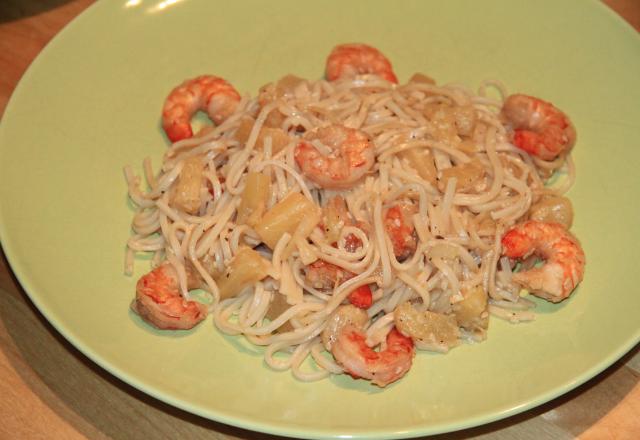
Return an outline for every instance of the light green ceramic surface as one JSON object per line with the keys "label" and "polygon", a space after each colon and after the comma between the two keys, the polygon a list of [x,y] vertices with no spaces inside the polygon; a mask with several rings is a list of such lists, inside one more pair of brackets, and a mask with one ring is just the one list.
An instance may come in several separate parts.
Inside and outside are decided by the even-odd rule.
{"label": "light green ceramic surface", "polygon": [[[63,335],[104,368],[147,393],[199,415],[251,429],[302,437],[401,437],[456,430],[517,413],[566,392],[604,369],[639,341],[640,292],[636,281],[640,222],[640,37],[604,6],[594,1],[362,1],[354,2],[254,1],[222,2],[187,0],[161,8],[162,1],[100,1],[67,27],[38,57],[19,84],[4,115],[0,132],[0,230],[2,244],[18,278],[36,305]],[[570,193],[576,212],[574,231],[581,238],[588,260],[585,280],[571,299],[556,307],[539,301],[537,321],[516,326],[493,319],[486,343],[459,347],[447,355],[419,354],[411,371],[401,382],[382,390],[344,375],[309,385],[265,367],[260,352],[239,338],[221,336],[210,320],[191,332],[159,333],[151,330],[128,311],[136,280],[122,275],[124,249],[132,213],[128,205],[122,167],[131,163],[138,171],[143,157],[152,155],[157,165],[166,147],[158,122],[165,94],[183,79],[208,72],[228,78],[242,93],[254,92],[260,85],[288,73],[318,79],[323,73],[324,59],[335,43],[365,41],[388,54],[401,81],[422,70],[442,82],[460,82],[475,87],[484,78],[501,78],[512,91],[522,91],[551,100],[570,114],[579,132],[575,155],[578,183]],[[147,269],[146,261],[137,262],[137,276]]]}

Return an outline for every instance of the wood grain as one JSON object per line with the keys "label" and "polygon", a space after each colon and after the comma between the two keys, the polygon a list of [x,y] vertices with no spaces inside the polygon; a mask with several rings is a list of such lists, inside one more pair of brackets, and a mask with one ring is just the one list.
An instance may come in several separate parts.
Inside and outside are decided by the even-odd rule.
{"label": "wood grain", "polygon": [[[98,367],[67,342],[51,327],[30,302],[9,268],[4,255],[0,251],[0,439],[173,439],[177,438],[226,440],[240,438],[277,439],[278,437],[255,433],[210,421],[174,408],[141,393]],[[504,420],[475,428],[432,438],[463,439],[572,439],[639,439],[640,427],[640,354],[637,346],[622,359],[592,380],[563,396],[537,408]],[[0,5],[0,116],[3,111],[16,84],[30,63],[52,37],[67,23],[93,2],[89,0],[1,0]],[[640,31],[640,0],[604,0],[636,29]]]}

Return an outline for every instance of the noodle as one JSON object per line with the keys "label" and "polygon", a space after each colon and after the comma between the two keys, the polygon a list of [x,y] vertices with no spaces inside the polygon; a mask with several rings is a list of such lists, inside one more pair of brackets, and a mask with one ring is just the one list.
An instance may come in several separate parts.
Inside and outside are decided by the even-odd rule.
{"label": "noodle", "polygon": [[[149,157],[143,160],[143,169],[147,190],[140,189],[141,180],[128,165],[124,171],[131,203],[136,207],[125,259],[125,273],[132,274],[137,253],[152,253],[154,267],[166,260],[175,268],[181,296],[190,301],[188,274],[193,268],[211,301],[209,305],[216,328],[229,335],[243,335],[253,344],[263,346],[265,363],[274,370],[290,370],[299,381],[315,381],[345,370],[330,357],[322,335],[335,311],[350,301],[352,291],[370,287],[369,323],[364,332],[368,346],[385,348],[387,336],[394,327],[398,307],[408,301],[419,311],[453,317],[471,290],[478,289],[486,297],[480,320],[491,315],[514,322],[534,319],[533,303],[521,297],[513,281],[508,258],[501,258],[502,233],[527,216],[531,206],[547,194],[564,194],[575,181],[575,166],[568,153],[548,162],[512,146],[499,113],[508,90],[500,81],[482,81],[477,94],[460,85],[437,85],[415,82],[396,86],[374,75],[361,75],[351,79],[309,81],[290,77],[262,89],[259,98],[241,98],[234,113],[218,126],[168,147],[160,174],[154,174]],[[319,151],[330,154],[333,147],[313,134],[335,123],[365,133],[374,149],[375,162],[367,174],[353,184],[331,189],[323,188],[300,168],[296,148],[302,138]],[[229,272],[235,258],[248,248],[257,251],[266,268],[259,281],[251,281],[229,296],[221,275]],[[276,218],[281,223],[300,217],[295,225],[268,243],[266,219],[298,194],[308,205],[301,214],[289,213]],[[194,196],[198,203],[194,210],[182,206],[176,187],[185,184],[189,163],[201,168],[200,184]],[[308,271],[330,267],[343,277],[329,288],[311,278]],[[414,231],[402,239],[415,242],[407,256],[399,256],[394,228]],[[240,213],[250,202],[249,191],[265,190],[260,203],[242,221]],[[458,339],[483,340],[487,321],[477,328],[464,328]],[[445,352],[456,344],[430,343],[420,340],[416,347]],[[329,205],[342,199],[346,214],[331,221]],[[472,114],[473,126],[463,133],[457,114]],[[392,206],[404,215],[406,225],[389,220]],[[567,176],[553,187],[545,187],[545,181],[559,172]],[[258,175],[268,186],[252,187],[248,175]],[[241,135],[246,120],[251,127]]]}

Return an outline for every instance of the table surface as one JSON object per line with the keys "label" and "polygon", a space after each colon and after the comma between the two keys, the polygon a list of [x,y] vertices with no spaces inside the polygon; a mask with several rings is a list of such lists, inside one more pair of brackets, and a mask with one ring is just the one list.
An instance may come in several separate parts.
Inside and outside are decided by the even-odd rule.
{"label": "table surface", "polygon": [[[34,307],[12,273],[4,255],[0,250],[0,439],[58,439],[134,439],[167,438],[216,439],[252,438],[273,439],[277,437],[256,433],[210,421],[174,408],[144,394],[114,377],[94,364],[59,335]],[[599,439],[607,438],[624,439],[637,438],[640,431],[640,346],[636,346],[632,351],[598,376],[564,396],[521,414],[490,424],[449,434],[447,438],[517,439],[564,438]],[[52,37],[93,1],[89,0],[2,0],[0,6],[0,116],[14,88],[27,67]],[[607,4],[640,32],[640,0],[604,0]]]}

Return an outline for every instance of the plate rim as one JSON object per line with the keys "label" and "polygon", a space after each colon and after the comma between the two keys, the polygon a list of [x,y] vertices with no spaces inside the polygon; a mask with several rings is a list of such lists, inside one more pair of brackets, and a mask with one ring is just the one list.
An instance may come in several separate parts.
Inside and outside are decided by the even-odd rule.
{"label": "plate rim", "polygon": [[[416,424],[411,429],[387,430],[354,430],[347,432],[343,429],[339,432],[335,429],[313,429],[285,423],[256,422],[247,416],[238,416],[222,411],[207,410],[186,400],[174,397],[153,388],[110,362],[79,339],[72,330],[59,321],[55,314],[41,303],[42,293],[32,285],[28,275],[28,270],[18,256],[4,218],[5,204],[0,199],[0,243],[10,269],[23,291],[39,312],[64,339],[95,364],[127,385],[153,398],[189,413],[217,422],[247,430],[282,436],[319,439],[330,438],[382,439],[403,437],[408,438],[452,432],[484,425],[516,415],[551,401],[579,387],[607,369],[611,367],[640,343],[640,327],[608,355],[578,376],[564,384],[519,404],[510,406],[498,411],[485,412],[457,423],[452,422],[420,426]],[[7,115],[12,115],[13,108],[28,80],[38,69],[45,54],[61,42],[80,20],[86,20],[88,15],[93,14],[110,2],[95,2],[79,13],[48,41],[25,70],[11,94],[0,121],[4,121]],[[598,0],[592,0],[591,5],[596,4],[619,27],[640,40],[640,33],[608,6]],[[0,142],[2,141],[6,124],[0,124]],[[4,147],[0,144],[0,154]]]}

